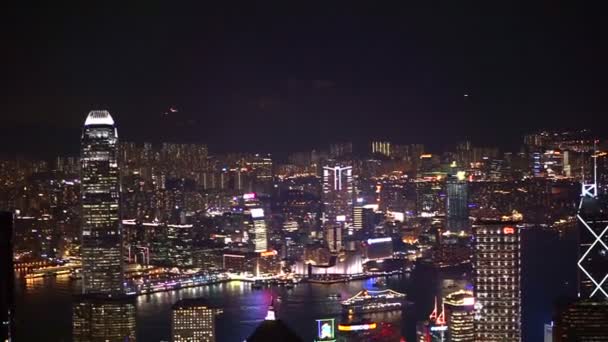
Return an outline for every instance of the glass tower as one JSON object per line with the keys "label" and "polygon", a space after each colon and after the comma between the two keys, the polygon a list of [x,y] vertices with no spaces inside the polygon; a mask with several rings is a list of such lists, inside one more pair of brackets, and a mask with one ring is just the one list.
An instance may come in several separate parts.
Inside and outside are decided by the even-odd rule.
{"label": "glass tower", "polygon": [[86,118],[81,140],[81,197],[82,239],[81,245],[83,284],[83,294],[104,294],[109,296],[123,293],[123,280],[123,240],[119,218],[119,201],[120,193],[117,139],[117,131],[111,116],[107,111],[91,111]]}

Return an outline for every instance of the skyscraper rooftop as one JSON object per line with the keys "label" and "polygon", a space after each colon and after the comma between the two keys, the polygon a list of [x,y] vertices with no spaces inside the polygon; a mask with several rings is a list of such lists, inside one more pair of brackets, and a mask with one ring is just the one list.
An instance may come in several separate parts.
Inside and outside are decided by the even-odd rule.
{"label": "skyscraper rooftop", "polygon": [[85,121],[85,126],[94,125],[114,125],[114,121],[112,117],[108,111],[104,110],[92,110],[94,111],[90,111]]}

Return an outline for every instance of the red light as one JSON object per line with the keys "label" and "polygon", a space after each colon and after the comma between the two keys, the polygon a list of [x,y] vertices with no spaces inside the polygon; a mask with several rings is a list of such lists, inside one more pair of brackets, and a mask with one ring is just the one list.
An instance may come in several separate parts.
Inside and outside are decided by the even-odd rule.
{"label": "red light", "polygon": [[513,227],[504,227],[503,229],[503,233],[506,234],[514,234],[515,230]]}

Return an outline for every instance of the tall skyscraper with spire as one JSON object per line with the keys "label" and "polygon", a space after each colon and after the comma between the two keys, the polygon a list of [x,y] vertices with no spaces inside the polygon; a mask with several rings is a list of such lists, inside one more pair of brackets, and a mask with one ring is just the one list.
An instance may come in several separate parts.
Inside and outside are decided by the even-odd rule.
{"label": "tall skyscraper with spire", "polygon": [[91,111],[85,120],[81,141],[81,201],[82,231],[81,252],[82,258],[83,294],[101,294],[109,296],[118,295],[124,293],[123,260],[123,239],[119,217],[120,184],[119,179],[117,133],[114,121],[108,111]]}
{"label": "tall skyscraper with spire", "polygon": [[579,235],[579,259],[578,263],[579,279],[579,289],[578,294],[581,299],[608,300],[608,208],[600,199],[598,195],[597,172],[597,156],[594,151],[593,160],[594,164],[592,172],[593,182],[587,183],[583,180],[581,196],[581,200],[579,206],[577,216]]}

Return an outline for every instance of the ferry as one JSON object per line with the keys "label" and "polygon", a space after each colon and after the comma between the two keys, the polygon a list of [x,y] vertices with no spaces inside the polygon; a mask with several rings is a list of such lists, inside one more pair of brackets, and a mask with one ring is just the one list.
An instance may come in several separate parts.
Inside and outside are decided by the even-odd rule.
{"label": "ferry", "polygon": [[342,308],[345,313],[349,315],[364,313],[368,313],[397,310],[401,310],[405,302],[406,295],[390,289],[380,291],[362,290],[354,296],[342,302]]}

